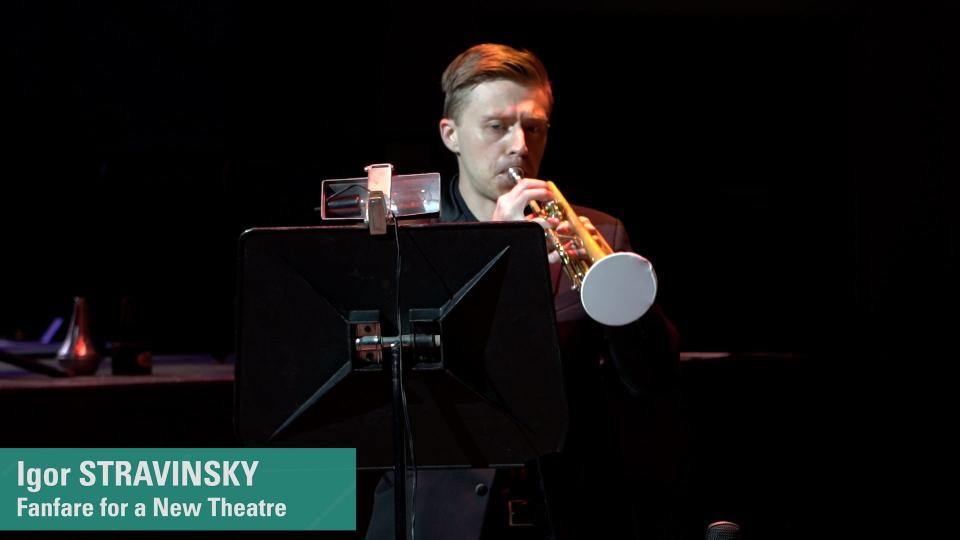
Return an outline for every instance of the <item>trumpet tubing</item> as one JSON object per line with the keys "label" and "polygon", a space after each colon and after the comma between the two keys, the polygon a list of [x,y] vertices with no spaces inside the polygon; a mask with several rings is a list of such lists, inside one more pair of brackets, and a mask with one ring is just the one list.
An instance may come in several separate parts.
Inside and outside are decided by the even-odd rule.
{"label": "trumpet tubing", "polygon": [[[563,268],[570,280],[573,288],[580,291],[582,304],[588,315],[599,322],[612,326],[621,326],[639,319],[652,305],[656,295],[657,285],[656,275],[650,262],[638,254],[629,252],[615,252],[603,236],[598,231],[596,237],[590,232],[553,182],[547,180],[547,185],[554,196],[554,200],[542,202],[531,201],[530,207],[539,217],[554,218],[567,222],[572,230],[573,254],[564,245],[564,240],[555,229],[547,228],[545,234],[558,254]],[[511,168],[507,173],[518,183],[523,177],[523,169]],[[575,252],[581,248],[586,256],[580,259]]]}
{"label": "trumpet tubing", "polygon": [[[567,250],[562,239],[557,231],[553,229],[546,229],[545,233],[552,247],[559,257],[562,267],[570,280],[573,288],[579,290],[583,279],[590,267],[590,262],[573,257]],[[536,201],[531,201],[530,206],[537,215],[564,220],[564,215],[560,208],[550,200],[542,206]]]}

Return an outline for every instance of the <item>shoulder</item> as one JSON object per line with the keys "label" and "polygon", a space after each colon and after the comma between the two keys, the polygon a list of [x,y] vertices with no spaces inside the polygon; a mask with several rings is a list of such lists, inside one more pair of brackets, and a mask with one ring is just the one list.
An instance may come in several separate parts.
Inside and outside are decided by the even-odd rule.
{"label": "shoulder", "polygon": [[571,205],[574,211],[580,216],[589,218],[595,225],[610,225],[622,227],[622,222],[617,218],[602,211],[587,207],[575,205]]}
{"label": "shoulder", "polygon": [[441,194],[439,222],[457,222],[466,220],[463,210],[459,204],[457,188],[458,184],[458,176],[454,175],[445,182],[441,182]]}
{"label": "shoulder", "polygon": [[579,216],[588,218],[600,233],[607,241],[615,251],[631,251],[630,242],[626,230],[621,220],[611,215],[601,211],[587,207],[571,205],[574,211]]}

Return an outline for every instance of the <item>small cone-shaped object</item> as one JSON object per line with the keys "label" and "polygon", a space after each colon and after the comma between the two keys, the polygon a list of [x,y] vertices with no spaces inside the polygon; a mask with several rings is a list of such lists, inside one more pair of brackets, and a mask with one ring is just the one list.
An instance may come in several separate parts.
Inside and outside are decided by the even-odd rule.
{"label": "small cone-shaped object", "polygon": [[73,312],[66,337],[57,354],[57,358],[62,366],[73,375],[90,375],[96,372],[100,362],[101,357],[93,342],[89,327],[89,309],[86,299],[82,297],[75,297]]}

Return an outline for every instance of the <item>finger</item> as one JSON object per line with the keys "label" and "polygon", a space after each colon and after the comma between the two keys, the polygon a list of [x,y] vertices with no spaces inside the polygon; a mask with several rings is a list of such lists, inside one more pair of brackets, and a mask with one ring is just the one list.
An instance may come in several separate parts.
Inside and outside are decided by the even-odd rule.
{"label": "finger", "polygon": [[516,188],[498,197],[492,220],[499,221],[520,220],[524,219],[524,211],[530,201],[549,196],[549,190],[543,189],[517,190]]}
{"label": "finger", "polygon": [[526,216],[528,221],[532,221],[538,224],[545,230],[551,229],[552,225],[549,223],[548,219],[538,216],[534,214],[530,214],[532,215]]}
{"label": "finger", "polygon": [[554,200],[556,197],[553,191],[547,182],[533,179],[525,179],[515,185],[511,190],[513,193],[518,194],[533,190],[538,191],[541,200]]}
{"label": "finger", "polygon": [[[565,220],[557,225],[557,232],[563,235],[571,235],[575,234],[575,231],[568,221]],[[588,232],[594,233],[598,232],[595,230],[588,230]]]}
{"label": "finger", "polygon": [[517,201],[522,201],[525,207],[531,201],[551,200],[554,196],[551,190],[544,188],[531,188],[516,192],[512,192]]}
{"label": "finger", "polygon": [[544,188],[531,188],[533,189],[519,190],[515,189],[500,196],[497,200],[497,205],[501,208],[504,213],[518,210],[521,211],[532,201],[537,200],[544,200],[553,196],[551,190]]}
{"label": "finger", "polygon": [[535,189],[548,188],[548,183],[542,180],[528,178],[524,178],[519,182],[515,186],[515,188],[526,189]]}
{"label": "finger", "polygon": [[587,255],[586,250],[581,248],[579,249],[570,248],[565,250],[566,253],[569,258],[583,260],[587,259]]}
{"label": "finger", "polygon": [[578,216],[581,222],[590,233],[596,233],[597,230],[588,217],[582,216]]}
{"label": "finger", "polygon": [[556,252],[556,247],[555,243],[550,240],[552,239],[547,238],[546,243],[546,245],[548,253],[552,253]]}
{"label": "finger", "polygon": [[526,219],[523,212],[524,206],[518,205],[514,202],[506,199],[503,195],[498,201],[491,219],[493,221],[517,221]]}
{"label": "finger", "polygon": [[549,228],[552,229],[556,228],[561,222],[558,218],[547,216],[540,214],[530,214],[526,216],[528,220],[537,221],[545,229]]}

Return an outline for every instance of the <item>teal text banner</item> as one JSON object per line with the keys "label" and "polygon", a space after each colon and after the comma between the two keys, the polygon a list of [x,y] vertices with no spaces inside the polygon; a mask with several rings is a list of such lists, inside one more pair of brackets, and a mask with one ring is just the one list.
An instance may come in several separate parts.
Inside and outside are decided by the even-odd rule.
{"label": "teal text banner", "polygon": [[356,530],[356,449],[280,448],[171,448],[153,449],[131,448],[0,448],[0,530]]}

